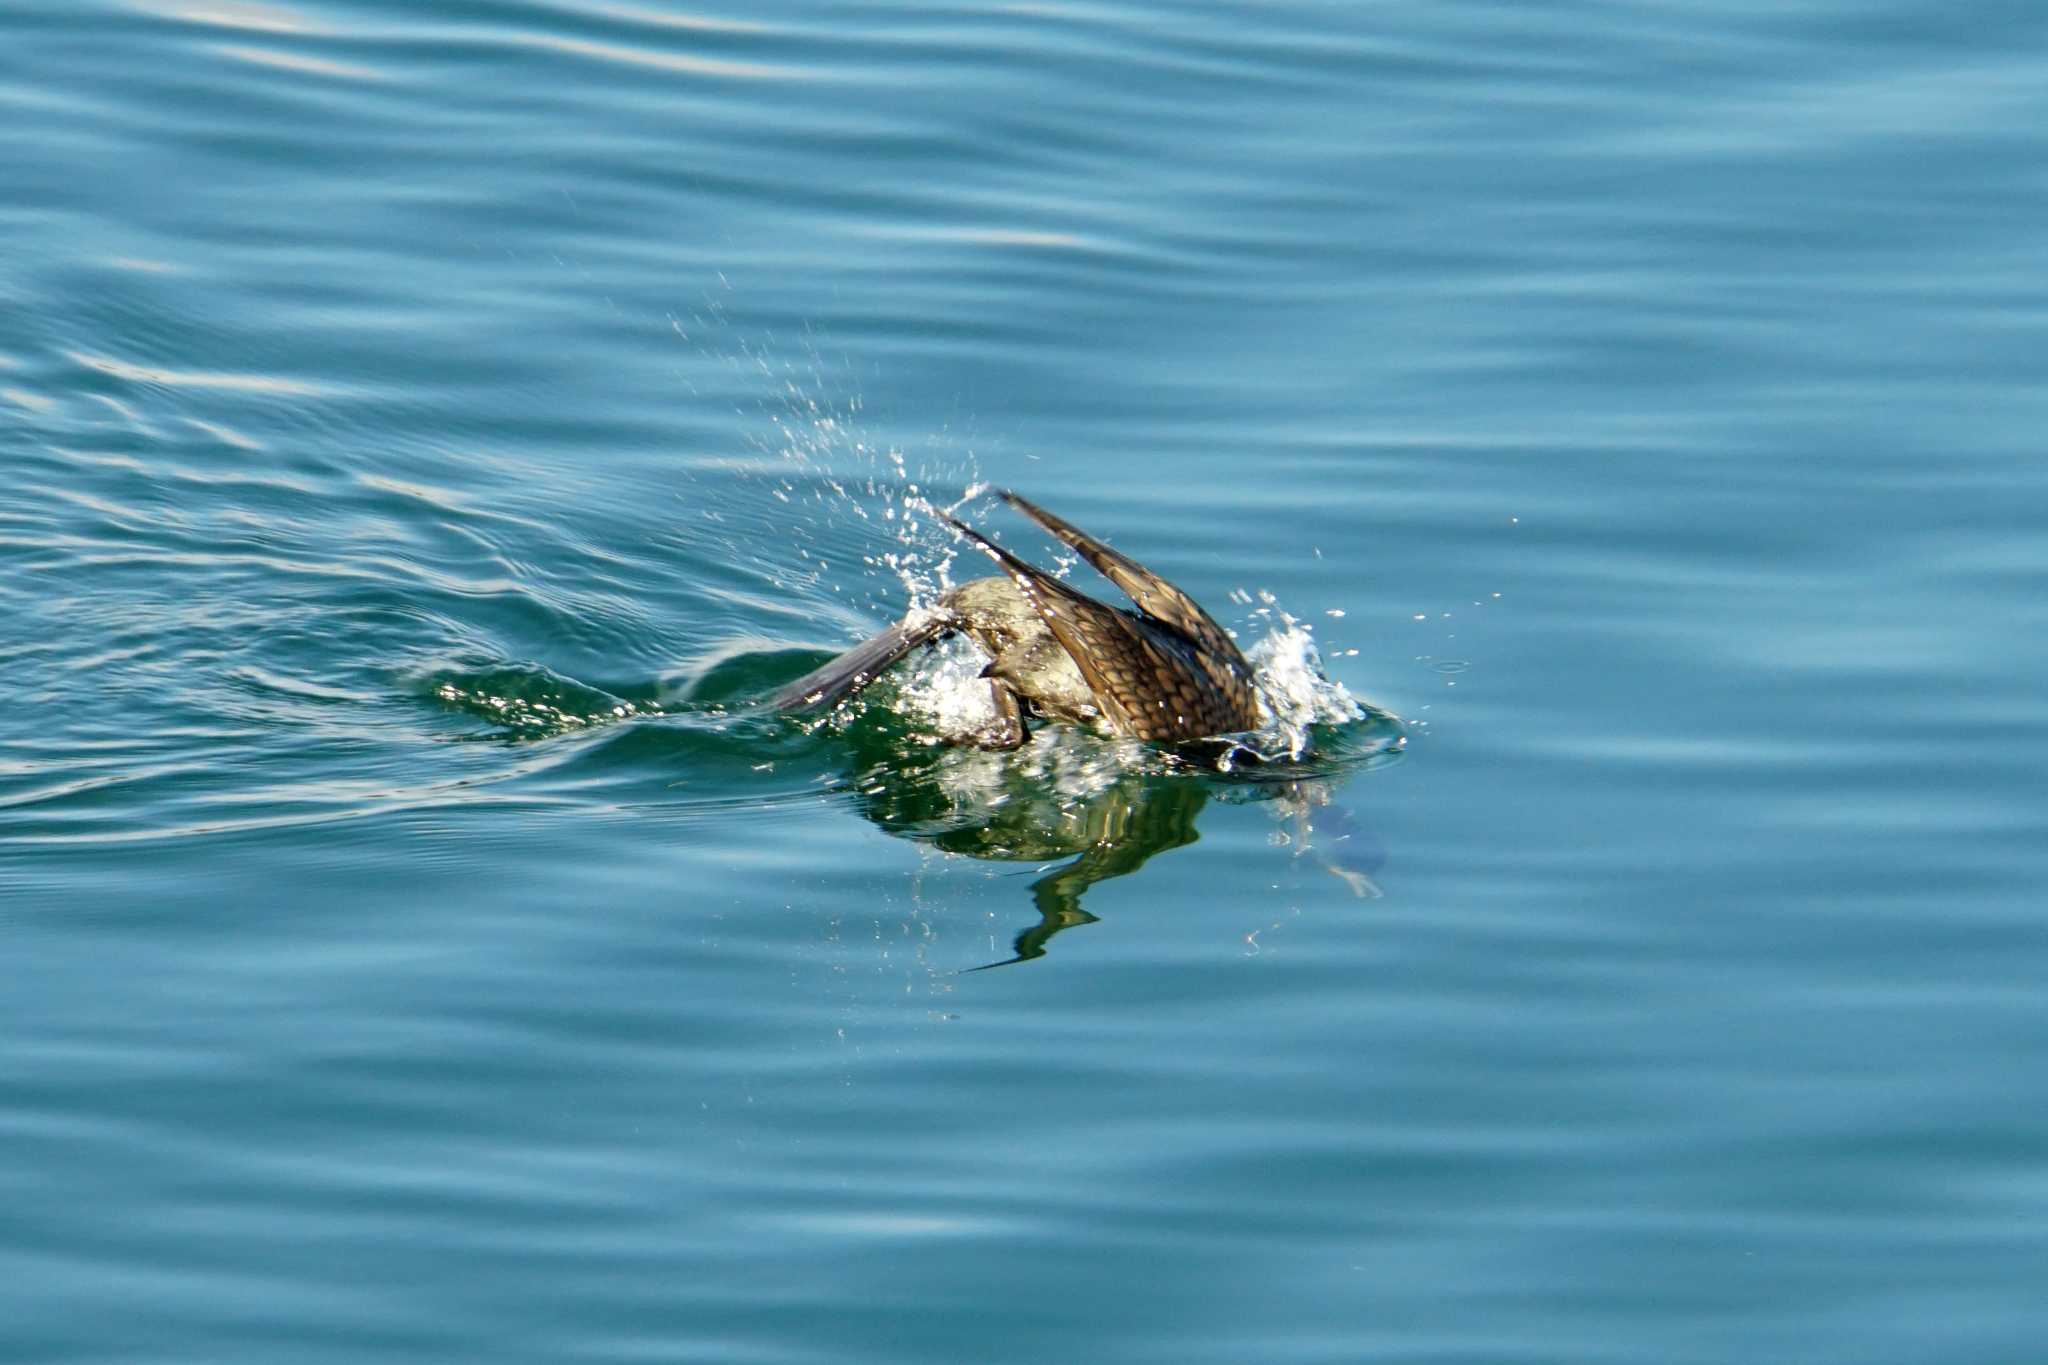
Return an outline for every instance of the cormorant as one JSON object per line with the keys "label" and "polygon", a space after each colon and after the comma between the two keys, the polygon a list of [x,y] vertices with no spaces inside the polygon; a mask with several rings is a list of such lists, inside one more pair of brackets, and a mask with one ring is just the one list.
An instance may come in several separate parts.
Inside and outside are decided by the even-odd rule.
{"label": "cormorant", "polygon": [[934,608],[915,613],[780,690],[770,700],[779,709],[796,712],[827,709],[863,687],[916,647],[955,632],[970,635],[993,659],[985,670],[997,719],[973,741],[992,749],[1016,748],[1027,741],[1026,714],[1098,726],[1114,735],[1169,744],[1258,728],[1261,721],[1251,668],[1229,634],[1186,594],[1130,558],[1011,491],[1000,497],[1077,552],[1133,600],[1135,611],[1100,603],[1000,547],[951,516],[945,520],[1002,568],[1006,576],[971,580],[950,590]]}

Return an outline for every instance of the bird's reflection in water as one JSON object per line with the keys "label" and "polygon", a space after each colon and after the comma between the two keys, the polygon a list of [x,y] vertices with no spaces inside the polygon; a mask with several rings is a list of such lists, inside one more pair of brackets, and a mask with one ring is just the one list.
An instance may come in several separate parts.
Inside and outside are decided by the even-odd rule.
{"label": "bird's reflection in water", "polygon": [[[1052,938],[1068,928],[1094,922],[1082,899],[1098,883],[1136,872],[1155,856],[1197,841],[1197,819],[1212,800],[1225,804],[1266,803],[1282,829],[1275,842],[1333,874],[1360,898],[1380,895],[1373,876],[1384,856],[1356,816],[1333,799],[1348,773],[1276,775],[1268,780],[1163,767],[1154,752],[1049,729],[1018,755],[942,748],[907,762],[900,751],[866,766],[853,786],[859,807],[878,827],[945,851],[985,860],[1032,863],[1069,859],[1031,882],[1030,893],[1039,919],[1015,937],[1012,956],[972,971],[1043,957]],[[1390,744],[1350,770],[1391,758],[1399,746]]]}

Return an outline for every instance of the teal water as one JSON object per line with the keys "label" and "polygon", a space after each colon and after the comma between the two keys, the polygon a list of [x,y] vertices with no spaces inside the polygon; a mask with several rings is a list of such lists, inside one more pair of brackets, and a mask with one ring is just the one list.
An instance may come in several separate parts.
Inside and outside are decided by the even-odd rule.
{"label": "teal water", "polygon": [[[2048,1333],[2048,1016],[2044,1016],[2048,615],[2047,10],[2004,4],[1024,4],[292,3],[14,0],[0,25],[0,832],[0,1354],[13,1361],[2025,1362]],[[893,617],[954,549],[916,500],[954,506],[1046,564],[1052,547],[978,488],[1011,484],[1174,578],[1250,641],[1310,625],[1330,676],[1387,715],[1322,732],[1318,761],[1261,777],[1191,773],[1083,736],[1046,734],[1012,760],[946,750],[885,709],[809,732],[746,704]]]}

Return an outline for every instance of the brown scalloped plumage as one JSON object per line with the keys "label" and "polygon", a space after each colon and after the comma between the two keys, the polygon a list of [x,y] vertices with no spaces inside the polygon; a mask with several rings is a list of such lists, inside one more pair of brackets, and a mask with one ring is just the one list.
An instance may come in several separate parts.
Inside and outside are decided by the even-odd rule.
{"label": "brown scalloped plumage", "polygon": [[1228,633],[1182,591],[1122,553],[1012,492],[1003,498],[1073,549],[1132,598],[1136,611],[1114,607],[1084,595],[949,516],[952,526],[1004,569],[1014,594],[998,580],[974,580],[951,591],[935,613],[899,624],[784,688],[771,700],[782,709],[810,709],[837,703],[918,645],[952,630],[972,634],[994,658],[987,673],[1004,726],[974,741],[992,747],[1013,747],[1029,737],[1016,715],[1020,698],[1040,714],[1100,722],[1115,734],[1167,744],[1252,729],[1260,723],[1251,669]]}

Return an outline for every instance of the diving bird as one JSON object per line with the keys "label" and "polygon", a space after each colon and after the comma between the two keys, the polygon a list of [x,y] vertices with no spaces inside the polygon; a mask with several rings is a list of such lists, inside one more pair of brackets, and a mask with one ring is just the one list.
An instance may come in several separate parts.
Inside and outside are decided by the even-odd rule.
{"label": "diving bird", "polygon": [[1096,601],[948,516],[953,528],[999,565],[1005,576],[971,580],[950,590],[934,608],[915,613],[773,694],[771,704],[789,713],[828,709],[865,686],[913,650],[949,634],[965,633],[992,657],[984,671],[997,718],[972,741],[990,749],[1014,749],[1029,740],[1026,715],[1093,725],[1119,737],[1173,743],[1256,729],[1262,721],[1250,666],[1230,635],[1185,593],[1132,559],[1011,491],[999,496],[1079,554],[1133,600],[1135,611]]}

